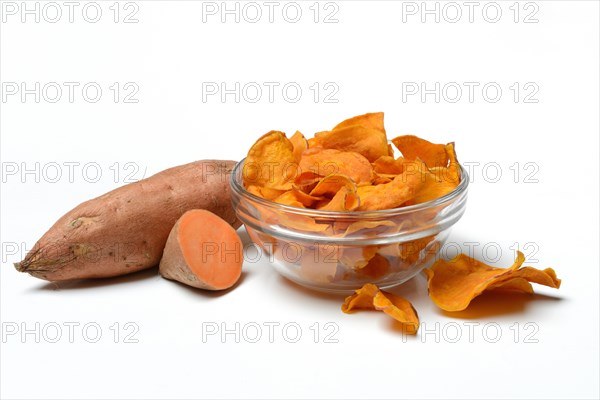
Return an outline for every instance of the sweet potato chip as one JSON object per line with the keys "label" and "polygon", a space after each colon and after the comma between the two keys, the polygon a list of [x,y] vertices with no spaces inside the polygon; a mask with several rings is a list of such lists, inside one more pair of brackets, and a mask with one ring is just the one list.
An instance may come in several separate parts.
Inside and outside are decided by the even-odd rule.
{"label": "sweet potato chip", "polygon": [[300,190],[296,189],[292,189],[293,194],[298,201],[302,203],[305,207],[309,207],[313,206],[317,201],[323,200],[323,197],[317,196],[312,196]]}
{"label": "sweet potato chip", "polygon": [[338,130],[349,126],[360,125],[369,128],[375,129],[380,131],[385,132],[384,123],[384,112],[376,112],[374,113],[368,113],[350,118],[345,120],[334,127],[333,130]]}
{"label": "sweet potato chip", "polygon": [[269,200],[273,200],[285,192],[285,190],[280,190],[267,187],[263,187],[259,189],[262,194],[262,197]]}
{"label": "sweet potato chip", "polygon": [[461,177],[460,172],[460,166],[457,159],[454,142],[446,144],[445,149],[449,160],[449,164],[447,168],[446,174],[443,178],[454,182],[457,186],[460,181]]}
{"label": "sweet potato chip", "polygon": [[307,139],[308,148],[317,148],[322,147],[319,142],[314,136],[313,138],[311,138]]}
{"label": "sweet potato chip", "polygon": [[322,197],[312,196],[297,189],[292,189],[288,191],[283,192],[272,200],[278,203],[303,208],[310,207],[317,202],[324,199]]}
{"label": "sweet potato chip", "polygon": [[273,189],[265,187],[261,187],[256,185],[250,185],[246,188],[249,192],[255,195],[269,200],[273,200],[283,194],[285,191],[281,190]]}
{"label": "sweet potato chip", "polygon": [[319,181],[315,187],[310,193],[311,196],[324,196],[333,197],[337,193],[343,188],[347,188],[355,192],[357,191],[356,185],[352,179],[345,175],[337,174],[330,174]]}
{"label": "sweet potato chip", "polygon": [[355,152],[347,152],[334,149],[313,148],[304,152],[299,164],[299,168],[302,174],[310,171],[316,175],[323,177],[332,174],[339,174],[348,176],[359,185],[370,184],[373,178],[373,168],[368,160],[360,154]]}
{"label": "sweet potato chip", "polygon": [[364,268],[360,268],[357,272],[359,275],[374,279],[380,278],[389,272],[390,268],[390,263],[387,258],[380,254],[375,254],[369,261]]}
{"label": "sweet potato chip", "polygon": [[420,174],[406,171],[401,174],[396,176],[390,183],[373,186],[364,186],[358,188],[358,194],[360,198],[360,202],[359,211],[372,210],[381,210],[399,207],[406,202],[414,198],[418,191],[424,183]]}
{"label": "sweet potato chip", "polygon": [[356,209],[359,205],[359,199],[355,188],[353,189],[346,187],[340,189],[328,203],[317,209],[328,211],[352,211]]}
{"label": "sweet potato chip", "polygon": [[358,247],[354,246],[343,247],[339,259],[342,264],[351,270],[357,270],[366,267],[369,262],[377,253],[378,247],[376,246],[362,246]]}
{"label": "sweet potato chip", "polygon": [[424,182],[411,200],[407,202],[407,205],[417,204],[426,202],[440,198],[453,191],[458,184],[458,182],[439,177],[435,174],[426,170],[423,172]]}
{"label": "sweet potato chip", "polygon": [[464,254],[460,254],[450,261],[440,260],[436,261],[431,269],[425,270],[428,277],[429,294],[433,302],[441,308],[447,311],[461,311],[468,307],[472,299],[489,289],[499,289],[506,284],[508,289],[529,292],[529,287],[523,283],[523,280],[540,284],[559,289],[561,281],[556,277],[555,271],[549,268],[542,271],[531,267],[521,267],[525,259],[523,253],[517,251],[517,258],[512,266],[506,269],[489,266]]}
{"label": "sweet potato chip", "polygon": [[411,303],[403,298],[381,290],[375,285],[369,283],[360,288],[352,295],[347,297],[341,308],[344,313],[350,313],[354,310],[378,310],[383,312],[393,318],[401,324],[403,331],[407,334],[417,334],[419,323],[418,315]]}
{"label": "sweet potato chip", "polygon": [[380,175],[385,174],[391,174],[395,175],[403,173],[405,169],[406,161],[404,158],[400,157],[397,159],[391,156],[386,155],[378,158],[373,164],[373,168],[376,173]]}
{"label": "sweet potato chip", "polygon": [[392,181],[393,177],[384,176],[376,174],[375,175],[372,183],[375,187],[377,185],[390,183]]}
{"label": "sweet potato chip", "polygon": [[300,131],[296,131],[289,139],[292,144],[293,148],[293,158],[296,163],[299,163],[301,158],[304,151],[308,149],[308,142]]}
{"label": "sweet potato chip", "polygon": [[429,168],[436,167],[446,167],[449,160],[445,145],[432,143],[426,140],[413,135],[404,135],[392,139],[392,142],[407,160],[415,160],[418,158],[422,160]]}
{"label": "sweet potato chip", "polygon": [[334,149],[360,153],[371,162],[384,155],[388,155],[387,138],[385,132],[380,130],[359,125],[352,125],[330,131],[324,131],[315,134],[315,137],[321,147],[328,149]]}
{"label": "sweet potato chip", "polygon": [[417,312],[409,301],[399,296],[383,291],[379,291],[375,296],[373,300],[373,304],[376,310],[382,311],[400,323],[404,332],[404,333],[413,335],[417,333],[419,326],[419,320]]}
{"label": "sweet potato chip", "polygon": [[379,289],[376,285],[368,283],[361,288],[356,290],[355,293],[350,296],[346,297],[345,301],[341,306],[343,313],[349,313],[354,310],[359,309],[366,309],[371,310],[375,309],[373,304],[373,300],[375,296],[379,291]]}
{"label": "sweet potato chip", "polygon": [[287,138],[284,133],[277,131],[272,131],[262,136],[249,150],[244,166],[243,177],[245,186],[253,185],[280,190],[287,190],[292,188],[292,180],[295,176],[296,168],[297,164],[294,161],[293,145]]}
{"label": "sweet potato chip", "polygon": [[264,197],[263,195],[260,187],[256,185],[248,185],[246,188],[247,191],[259,197]]}
{"label": "sweet potato chip", "polygon": [[388,156],[393,157],[394,157],[394,149],[392,145],[388,143]]}
{"label": "sweet potato chip", "polygon": [[300,202],[292,190],[289,190],[280,195],[276,198],[273,200],[277,203],[296,207],[303,208],[304,208],[304,204]]}

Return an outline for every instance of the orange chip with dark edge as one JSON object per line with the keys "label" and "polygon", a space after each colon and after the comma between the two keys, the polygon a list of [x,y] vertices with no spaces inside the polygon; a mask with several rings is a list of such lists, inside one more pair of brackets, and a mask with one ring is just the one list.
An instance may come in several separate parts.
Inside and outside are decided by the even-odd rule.
{"label": "orange chip with dark edge", "polygon": [[290,137],[290,141],[293,147],[293,158],[296,163],[299,163],[301,158],[304,151],[308,149],[308,143],[306,139],[301,132],[297,131],[296,130],[295,134]]}
{"label": "orange chip with dark edge", "polygon": [[293,145],[285,135],[284,133],[277,131],[272,131],[259,138],[249,151],[244,164],[243,173],[243,177],[245,186],[253,185],[280,190],[288,190],[292,188],[292,180],[295,176],[295,168],[297,165],[294,159],[294,152]]}
{"label": "orange chip with dark edge", "polygon": [[400,323],[404,332],[404,333],[413,335],[417,333],[419,326],[419,320],[417,312],[409,301],[399,296],[383,291],[379,291],[375,296],[373,303],[376,310],[382,311]]}
{"label": "orange chip with dark edge", "polygon": [[348,127],[348,126],[359,125],[370,128],[385,132],[384,123],[384,112],[376,112],[374,113],[368,113],[350,118],[343,121],[334,127],[333,130],[337,130]]}
{"label": "orange chip with dark edge", "polygon": [[344,211],[353,211],[358,207],[359,203],[359,199],[355,188],[342,187],[333,197],[328,203],[318,208],[319,210],[343,212]]}
{"label": "orange chip with dark edge", "polygon": [[315,134],[315,138],[319,145],[324,148],[355,152],[360,153],[371,162],[384,155],[388,155],[387,137],[384,131],[359,125],[352,125],[330,131],[324,131]]}
{"label": "orange chip with dark edge", "polygon": [[447,167],[449,159],[446,149],[446,146],[442,144],[435,144],[413,135],[404,135],[392,139],[392,142],[407,160],[415,160],[418,158],[422,160],[428,167]]}
{"label": "orange chip with dark edge", "polygon": [[414,308],[409,301],[403,298],[381,290],[374,284],[369,283],[354,292],[356,293],[347,297],[341,308],[344,313],[349,313],[354,310],[375,310],[382,311],[400,323],[404,332],[413,335],[417,333],[419,325],[418,315]]}

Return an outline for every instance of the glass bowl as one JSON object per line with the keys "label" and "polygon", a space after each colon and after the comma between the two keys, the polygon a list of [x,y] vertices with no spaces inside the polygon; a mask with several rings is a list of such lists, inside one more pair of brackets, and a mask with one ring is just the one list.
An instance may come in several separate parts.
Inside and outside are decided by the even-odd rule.
{"label": "glass bowl", "polygon": [[447,239],[451,228],[461,217],[465,211],[469,176],[461,165],[461,182],[453,191],[438,199],[415,205],[379,211],[335,212],[300,208],[281,204],[256,196],[243,187],[243,160],[236,165],[230,180],[233,206],[239,219],[245,226],[250,238],[265,252],[270,262],[281,275],[303,286],[321,291],[348,294],[366,283],[373,283],[384,289],[398,285],[410,279],[432,263]]}

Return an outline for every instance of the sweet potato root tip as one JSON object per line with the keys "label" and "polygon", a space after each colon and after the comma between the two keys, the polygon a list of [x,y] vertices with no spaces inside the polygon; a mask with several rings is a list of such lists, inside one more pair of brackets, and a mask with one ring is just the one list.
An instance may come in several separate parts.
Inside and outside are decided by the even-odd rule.
{"label": "sweet potato root tip", "polygon": [[230,201],[229,177],[237,162],[218,160],[206,160],[194,162],[165,170],[143,180],[123,186],[79,205],[59,219],[38,241],[22,262],[14,263],[17,270],[50,281],[61,281],[79,279],[112,277],[127,274],[158,265],[171,229],[176,222],[186,211],[194,209],[205,209],[213,212],[235,228],[240,226]]}
{"label": "sweet potato root tip", "polygon": [[192,210],[185,213],[177,222],[171,231],[159,267],[160,274],[167,279],[175,280],[194,287],[211,290],[221,290],[231,288],[240,278],[243,261],[242,242],[236,231],[225,221],[218,216],[206,210]]}

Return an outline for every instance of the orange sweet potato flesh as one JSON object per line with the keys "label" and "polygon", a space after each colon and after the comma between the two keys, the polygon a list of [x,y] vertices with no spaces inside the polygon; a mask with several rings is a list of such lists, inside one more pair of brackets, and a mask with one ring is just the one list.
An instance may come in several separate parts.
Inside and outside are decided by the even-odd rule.
{"label": "orange sweet potato flesh", "polygon": [[227,289],[234,285],[240,277],[243,261],[243,246],[240,238],[233,227],[215,214],[205,210],[189,210],[181,217],[170,232],[159,267],[160,274],[167,279],[175,280],[194,287],[211,290],[222,290]]}
{"label": "orange sweet potato flesh", "polygon": [[64,215],[41,237],[22,262],[14,264],[18,270],[49,281],[58,281],[119,276],[156,266],[160,261],[169,233],[178,219],[187,211],[193,209],[206,209],[216,214],[236,228],[240,226],[230,201],[229,177],[236,161],[205,160],[194,162],[165,170],[143,180],[123,186],[94,199],[84,202]]}

